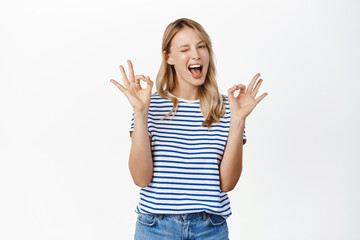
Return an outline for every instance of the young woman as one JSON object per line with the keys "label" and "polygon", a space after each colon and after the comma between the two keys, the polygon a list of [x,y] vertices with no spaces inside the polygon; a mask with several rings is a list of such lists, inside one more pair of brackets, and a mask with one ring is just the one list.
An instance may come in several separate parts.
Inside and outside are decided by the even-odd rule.
{"label": "young woman", "polygon": [[[233,190],[242,172],[242,157],[243,145],[246,141],[244,128],[247,117],[267,93],[255,98],[262,82],[257,73],[247,87],[241,84],[235,85],[228,90],[228,97],[220,95],[216,81],[211,40],[201,25],[193,20],[182,18],[170,23],[164,32],[162,46],[163,60],[156,81],[156,92],[152,94],[153,81],[142,75],[135,75],[131,61],[128,61],[129,77],[125,74],[124,66],[120,66],[124,86],[112,79],[110,81],[117,86],[128,99],[134,110],[130,132],[132,140],[129,161],[129,168],[135,184],[140,187],[140,201],[135,211],[138,215],[135,232],[135,239],[155,240],[168,239],[198,239],[215,240],[228,239],[228,230],[226,219],[231,215],[230,202],[226,192]],[[140,81],[148,83],[146,88],[141,88]],[[234,95],[235,90],[240,90],[238,96]]]}

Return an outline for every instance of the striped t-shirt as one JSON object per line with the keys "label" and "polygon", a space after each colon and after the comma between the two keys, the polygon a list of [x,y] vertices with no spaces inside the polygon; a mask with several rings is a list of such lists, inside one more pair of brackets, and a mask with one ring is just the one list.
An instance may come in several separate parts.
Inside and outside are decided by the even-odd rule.
{"label": "striped t-shirt", "polygon": [[[232,214],[228,195],[220,190],[219,171],[218,160],[221,161],[228,137],[230,122],[230,111],[227,96],[226,100],[226,113],[219,123],[214,123],[209,131],[206,126],[200,126],[204,119],[200,109],[199,100],[191,100],[179,99],[178,110],[173,118],[173,113],[165,119],[161,120],[165,115],[171,111],[173,104],[170,100],[162,98],[157,92],[151,95],[151,101],[148,114],[148,132],[152,139],[151,148],[154,165],[152,182],[146,187],[140,189],[140,200],[135,209],[135,213],[156,214],[183,214],[203,211],[228,217]],[[133,131],[134,120],[132,116],[130,131]],[[243,140],[245,144],[246,138],[244,130]]]}

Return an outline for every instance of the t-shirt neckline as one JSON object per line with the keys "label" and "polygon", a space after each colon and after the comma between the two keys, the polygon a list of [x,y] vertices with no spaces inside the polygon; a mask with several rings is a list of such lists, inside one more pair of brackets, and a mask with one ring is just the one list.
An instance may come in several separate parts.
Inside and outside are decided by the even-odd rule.
{"label": "t-shirt neckline", "polygon": [[180,101],[187,103],[199,103],[200,100],[199,99],[197,100],[189,100],[181,98],[178,97],[172,94],[168,91],[167,90],[167,94],[169,94],[169,95],[174,97],[178,99]]}

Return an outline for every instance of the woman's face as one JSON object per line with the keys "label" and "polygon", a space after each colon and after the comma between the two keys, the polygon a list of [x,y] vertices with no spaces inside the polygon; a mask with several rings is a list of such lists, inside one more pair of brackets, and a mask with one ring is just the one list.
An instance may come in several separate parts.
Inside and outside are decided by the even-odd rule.
{"label": "woman's face", "polygon": [[185,27],[178,32],[173,38],[171,42],[170,49],[170,53],[168,54],[167,63],[174,66],[176,72],[177,80],[177,86],[188,88],[192,88],[200,86],[205,82],[207,72],[210,58],[208,49],[206,44],[200,37],[194,29],[187,27]]}

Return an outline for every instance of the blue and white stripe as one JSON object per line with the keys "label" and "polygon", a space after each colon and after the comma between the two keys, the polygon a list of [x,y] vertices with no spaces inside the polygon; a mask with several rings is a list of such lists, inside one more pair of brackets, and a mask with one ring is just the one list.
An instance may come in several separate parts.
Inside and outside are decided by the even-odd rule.
{"label": "blue and white stripe", "polygon": [[[161,120],[172,109],[173,105],[171,101],[163,98],[156,92],[151,97],[151,101],[148,116],[148,128],[149,134],[152,138],[152,153],[154,164],[154,172],[152,182],[146,187],[140,189],[140,201],[137,206],[135,212],[153,214],[181,214],[205,211],[209,213],[218,214],[227,217],[231,215],[230,201],[227,194],[220,190],[218,161],[221,161],[228,136],[230,123],[230,111],[227,96],[226,99],[226,115],[221,119],[219,123],[214,123],[210,130],[200,124],[205,120],[200,110],[199,100],[189,100],[179,99],[179,104],[177,112],[174,117],[171,115],[165,119]],[[130,131],[132,131],[134,126],[134,120],[132,117]],[[243,137],[245,142],[245,130]]]}

